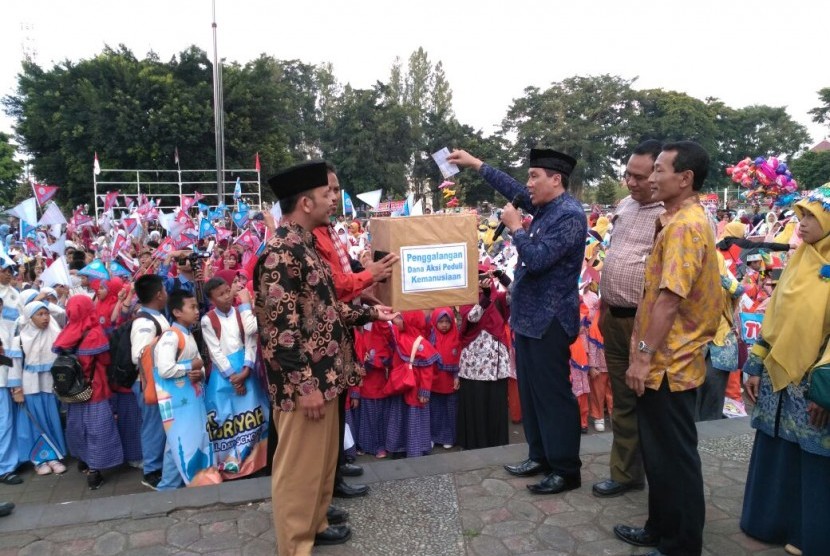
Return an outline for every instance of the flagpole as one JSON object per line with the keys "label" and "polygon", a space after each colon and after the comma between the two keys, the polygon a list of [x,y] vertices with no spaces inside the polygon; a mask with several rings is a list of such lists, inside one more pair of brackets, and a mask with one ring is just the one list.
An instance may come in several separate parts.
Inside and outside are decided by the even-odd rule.
{"label": "flagpole", "polygon": [[[94,205],[95,219],[96,227],[98,224],[98,206],[97,183],[97,176],[93,167],[93,174],[94,196]],[[97,152],[96,155],[97,158]]]}
{"label": "flagpole", "polygon": [[175,161],[177,166],[178,182],[179,194],[180,198],[180,202],[182,202],[182,177],[178,152],[176,146],[175,153]]}
{"label": "flagpole", "polygon": [[218,204],[224,203],[224,146],[222,72],[220,62],[218,57],[217,36],[216,9],[216,0],[212,1],[213,20],[212,24],[213,34],[213,44],[214,50],[213,55],[214,115],[216,156],[217,190]]}

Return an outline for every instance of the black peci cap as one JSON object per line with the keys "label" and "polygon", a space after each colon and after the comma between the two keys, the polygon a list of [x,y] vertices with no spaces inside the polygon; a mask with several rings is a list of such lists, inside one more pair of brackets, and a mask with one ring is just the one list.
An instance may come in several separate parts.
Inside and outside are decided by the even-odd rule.
{"label": "black peci cap", "polygon": [[556,171],[568,176],[572,173],[577,162],[576,159],[566,154],[550,149],[533,148],[530,153],[530,161],[529,166],[532,168],[542,168]]}
{"label": "black peci cap", "polygon": [[272,189],[278,199],[288,198],[308,190],[327,185],[328,183],[328,170],[325,162],[319,161],[308,161],[290,167],[280,172],[268,179],[268,184]]}

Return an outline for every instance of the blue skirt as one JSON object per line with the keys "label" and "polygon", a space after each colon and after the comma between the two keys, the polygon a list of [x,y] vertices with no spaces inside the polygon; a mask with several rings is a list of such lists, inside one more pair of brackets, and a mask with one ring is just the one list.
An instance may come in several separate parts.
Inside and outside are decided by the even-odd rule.
{"label": "blue skirt", "polygon": [[142,420],[141,411],[136,400],[135,394],[131,391],[127,393],[114,392],[111,401],[114,411],[117,416],[117,426],[125,460],[129,462],[138,462],[143,460],[141,440],[141,432]]}
{"label": "blue skirt", "polygon": [[399,395],[390,398],[389,415],[387,430],[387,451],[391,453],[405,453],[407,457],[415,457],[430,454],[432,447],[430,428],[430,410],[429,405],[423,408],[410,406],[404,402],[403,396]]}
{"label": "blue skirt", "polygon": [[828,554],[830,547],[830,467],[830,459],[803,451],[797,444],[778,437],[774,438],[757,430],[747,477],[740,527],[747,535],[767,543],[781,545],[789,543],[801,549],[804,556],[819,556]]}
{"label": "blue skirt", "polygon": [[436,444],[449,445],[454,445],[456,440],[457,401],[459,396],[455,393],[447,394],[441,394],[432,392],[429,404],[430,419],[431,439]]}
{"label": "blue skirt", "polygon": [[15,429],[16,412],[9,388],[4,387],[0,387],[0,475],[13,472],[19,465],[19,461]]}
{"label": "blue skirt", "polygon": [[19,456],[22,460],[31,462],[36,465],[58,459],[63,459],[67,454],[63,430],[58,408],[58,400],[54,394],[46,392],[25,395],[25,403],[17,405],[17,441]]}
{"label": "blue skirt", "polygon": [[356,441],[360,450],[368,454],[376,455],[382,450],[386,450],[387,417],[389,402],[389,398],[373,399],[362,398],[356,411],[357,433]]}
{"label": "blue skirt", "polygon": [[93,470],[107,469],[124,463],[124,457],[115,417],[109,399],[104,401],[67,404],[67,439],[70,451],[75,457],[84,462]]}

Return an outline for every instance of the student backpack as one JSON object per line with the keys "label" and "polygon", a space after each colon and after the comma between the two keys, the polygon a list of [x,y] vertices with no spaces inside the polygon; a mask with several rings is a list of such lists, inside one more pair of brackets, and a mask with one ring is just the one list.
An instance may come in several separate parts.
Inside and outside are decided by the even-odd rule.
{"label": "student backpack", "polygon": [[145,318],[152,321],[155,326],[157,339],[161,334],[162,329],[160,324],[153,315],[145,311],[139,311],[134,318],[124,323],[113,332],[110,338],[111,361],[107,369],[107,377],[112,384],[130,389],[138,378],[139,372],[138,366],[132,362],[132,354],[131,335],[133,322],[139,318]]}
{"label": "student backpack", "polygon": [[[60,400],[66,403],[82,403],[90,400],[92,396],[92,381],[94,377],[94,365],[89,381],[85,377],[82,366],[75,353],[67,350],[61,350],[50,369],[53,380],[53,391]],[[85,340],[86,332],[81,337],[78,347]]]}
{"label": "student backpack", "polygon": [[[143,388],[143,392],[145,404],[152,405],[158,405],[158,400],[153,370],[155,366],[154,348],[161,337],[159,333],[142,352],[139,359],[139,365],[141,373]],[[176,360],[178,360],[185,346],[186,339],[183,332],[175,327],[172,327],[168,330],[176,333],[178,340]]]}

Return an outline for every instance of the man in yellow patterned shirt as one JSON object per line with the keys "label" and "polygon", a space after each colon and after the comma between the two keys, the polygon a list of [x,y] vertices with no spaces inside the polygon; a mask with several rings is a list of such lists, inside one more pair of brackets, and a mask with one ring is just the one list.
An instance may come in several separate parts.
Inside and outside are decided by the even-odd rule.
{"label": "man in yellow patterned shirt", "polygon": [[637,417],[646,475],[649,485],[649,516],[644,528],[615,525],[614,532],[623,541],[639,546],[658,547],[651,555],[701,555],[705,512],[702,475],[694,417],[696,390],[706,378],[705,349],[716,333],[721,310],[720,281],[714,235],[704,209],[697,199],[709,167],[709,156],[697,142],[681,141],[665,145],[655,162],[654,170],[649,179],[654,194],[652,201],[663,201],[666,211],[657,221],[654,247],[646,262],[643,298],[638,308],[632,340],[631,360],[625,382],[637,395]]}

